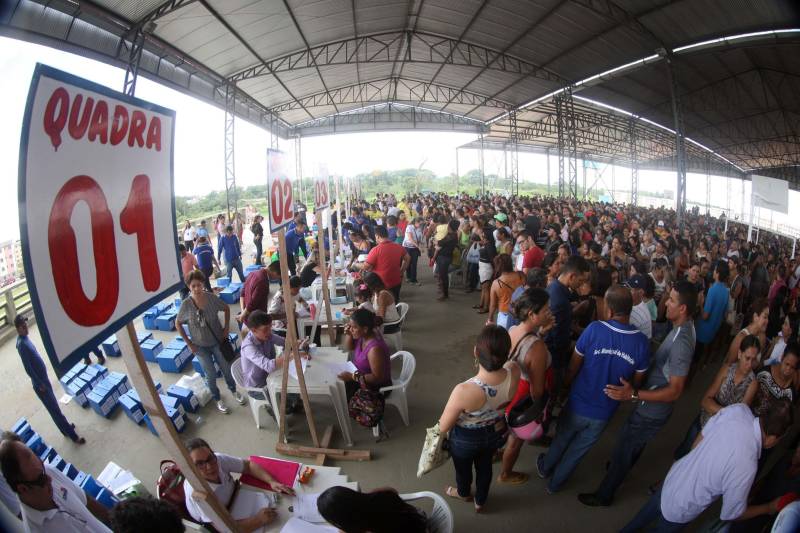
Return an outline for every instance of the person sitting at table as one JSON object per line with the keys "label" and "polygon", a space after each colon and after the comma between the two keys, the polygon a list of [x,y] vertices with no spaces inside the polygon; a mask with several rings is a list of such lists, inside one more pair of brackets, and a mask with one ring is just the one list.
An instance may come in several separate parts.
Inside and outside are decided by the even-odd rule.
{"label": "person sitting at table", "polygon": [[306,261],[300,271],[299,276],[301,280],[301,285],[303,288],[310,287],[319,276],[321,272],[319,253],[316,248],[312,253],[311,257]]}
{"label": "person sitting at table", "polygon": [[[277,334],[285,337],[286,333],[286,315],[283,291],[281,286],[272,299],[267,312],[273,317],[273,322],[272,326]],[[289,281],[290,287],[290,295],[291,301],[290,305],[295,305],[299,304],[305,307],[306,310],[310,310],[308,304],[299,294],[301,286],[301,279],[297,276],[292,276]]]}
{"label": "person sitting at table", "polygon": [[[387,290],[380,276],[372,272],[366,272],[363,276],[363,280],[372,293],[371,305],[376,316],[380,320],[380,324],[396,322],[400,320],[400,316],[397,308],[395,299],[391,291]],[[400,328],[397,325],[395,331],[383,331],[384,335],[396,332]]]}
{"label": "person sitting at table", "polygon": [[368,492],[360,492],[343,486],[336,486],[327,489],[320,494],[317,501],[317,510],[326,521],[343,532],[350,533],[425,533],[429,531],[427,518],[423,512],[403,500],[394,488],[381,488]]}
{"label": "person sitting at table", "polygon": [[337,376],[345,382],[346,393],[348,402],[359,388],[362,379],[368,388],[375,390],[392,384],[391,375],[391,365],[389,357],[389,349],[385,342],[376,332],[376,314],[366,309],[358,309],[351,314],[348,325],[344,329],[345,337],[344,346],[345,350],[354,351],[353,363],[357,370],[353,372],[342,372]]}
{"label": "person sitting at table", "polygon": [[343,309],[343,313],[345,316],[349,316],[357,309],[366,309],[374,313],[375,310],[371,303],[373,294],[371,290],[366,283],[362,283],[355,287],[354,296],[357,307]]}
{"label": "person sitting at table", "polygon": [[[276,346],[285,347],[285,338],[272,332],[272,316],[257,309],[249,315],[247,324],[249,331],[242,342],[241,349],[241,367],[245,386],[263,389],[266,385],[268,375],[277,369],[282,369],[286,359],[284,355],[276,356]],[[300,403],[300,395],[289,393],[287,397],[287,414],[291,414],[297,410]],[[264,393],[253,391],[249,391],[249,396],[255,399],[262,400],[266,399]],[[275,419],[275,406],[271,406],[268,410]],[[301,357],[308,358],[306,353]]]}
{"label": "person sitting at table", "polygon": [[[200,438],[193,438],[186,443],[186,447],[192,461],[208,484],[221,504],[231,509],[237,491],[239,482],[234,480],[230,473],[247,474],[259,480],[269,484],[274,491],[285,494],[294,495],[294,491],[290,488],[277,481],[265,470],[259,465],[246,459],[215,452],[206,441]],[[275,521],[277,517],[275,509],[264,507],[252,516],[244,519],[235,520],[241,532],[249,533],[263,527]],[[184,486],[186,508],[192,517],[197,521],[203,524],[211,524],[211,520],[193,497],[194,487],[185,479]]]}

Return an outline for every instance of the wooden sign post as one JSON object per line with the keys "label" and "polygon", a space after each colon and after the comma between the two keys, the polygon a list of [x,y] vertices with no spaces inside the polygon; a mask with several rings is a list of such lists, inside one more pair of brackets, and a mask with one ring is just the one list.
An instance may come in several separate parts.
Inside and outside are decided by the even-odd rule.
{"label": "wooden sign post", "polygon": [[[218,530],[238,532],[238,527],[191,460],[161,402],[140,349],[132,320],[151,306],[169,296],[182,285],[175,216],[172,163],[176,112],[40,64],[34,72],[24,117],[20,150],[19,202],[23,256],[34,310],[44,346],[59,377],[86,354],[115,332],[130,379],[164,447],[191,484],[199,504]],[[68,117],[92,117],[90,128],[67,126]],[[85,273],[92,277],[91,289],[84,286]]]}
{"label": "wooden sign post", "polygon": [[[314,201],[315,217],[317,228],[317,246],[319,254],[322,285],[322,293],[329,336],[331,346],[335,345],[336,334],[332,318],[330,295],[328,280],[329,280],[324,242],[325,236],[325,230],[323,226],[323,211],[328,208],[330,204],[329,193],[328,174],[327,169],[323,169],[315,179],[314,184]],[[318,308],[314,320],[315,324],[314,331],[316,330],[316,325],[320,323],[320,314],[323,310]],[[330,229],[330,218],[327,225]],[[333,278],[335,284],[335,271]],[[329,246],[333,243],[329,241]],[[316,302],[318,307],[320,302]]]}
{"label": "wooden sign post", "polygon": [[[270,233],[277,234],[287,331],[284,354],[288,354],[282,373],[279,414],[279,435],[275,450],[286,455],[315,458],[317,463],[321,465],[328,456],[343,459],[367,460],[371,457],[369,451],[342,450],[329,448],[333,427],[329,426],[324,430],[322,438],[318,436],[307,390],[299,352],[297,326],[293,299],[291,293],[288,265],[288,256],[285,231],[294,216],[291,181],[284,169],[284,154],[276,150],[268,149],[268,164],[267,185],[269,196],[269,219]],[[286,402],[288,383],[288,370],[290,363],[295,365],[298,383],[313,444],[313,447],[289,444],[286,435]]]}
{"label": "wooden sign post", "polygon": [[336,205],[336,209],[339,217],[339,236],[338,240],[340,264],[344,267],[345,263],[344,246],[344,237],[343,233],[344,231],[343,224],[349,214],[349,210],[345,212],[344,216],[342,216],[342,207],[340,185],[340,178],[338,175],[335,179]]}

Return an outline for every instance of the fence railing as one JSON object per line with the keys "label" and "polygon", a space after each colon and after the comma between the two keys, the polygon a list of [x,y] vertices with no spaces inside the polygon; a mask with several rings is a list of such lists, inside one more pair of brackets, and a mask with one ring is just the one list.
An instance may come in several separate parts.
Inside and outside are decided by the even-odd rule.
{"label": "fence railing", "polygon": [[26,280],[20,280],[4,288],[0,292],[0,341],[4,341],[13,333],[14,329],[13,323],[16,316],[22,314],[30,316],[32,309],[30,293],[27,284]]}

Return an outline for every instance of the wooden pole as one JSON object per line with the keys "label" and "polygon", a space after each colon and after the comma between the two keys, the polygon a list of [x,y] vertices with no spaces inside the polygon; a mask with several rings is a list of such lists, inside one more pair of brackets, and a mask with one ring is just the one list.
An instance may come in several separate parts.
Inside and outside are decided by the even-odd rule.
{"label": "wooden pole", "polygon": [[[318,237],[317,244],[319,252],[322,283],[322,293],[327,320],[327,324],[331,346],[335,345],[336,332],[333,326],[329,289],[328,282],[327,264],[325,256],[324,237],[325,235],[322,222],[322,210],[318,209],[315,214],[318,231]],[[316,312],[315,322],[319,324],[319,314],[323,310],[318,308]]]}
{"label": "wooden pole", "polygon": [[194,490],[193,495],[205,514],[210,517],[215,528],[220,531],[231,531],[236,533],[240,531],[234,519],[218,499],[191,459],[163,405],[156,390],[148,368],[141,352],[133,322],[129,322],[117,336],[122,356],[132,385],[140,397],[142,404],[158,434],[158,438],[164,446],[168,454],[176,463]]}
{"label": "wooden pole", "polygon": [[319,447],[320,443],[315,424],[308,396],[298,348],[297,327],[294,306],[294,300],[291,296],[289,277],[287,247],[284,227],[278,231],[279,256],[281,271],[282,287],[286,319],[286,328],[287,334],[284,349],[284,358],[288,353],[289,359],[285,359],[282,376],[279,429],[279,444],[285,440],[286,420],[286,402],[288,378],[288,366],[293,359],[295,365],[299,387],[310,432],[315,447]]}
{"label": "wooden pole", "polygon": [[340,186],[340,178],[336,176],[335,181],[336,207],[339,219],[339,237],[338,239],[340,263],[344,266],[345,259],[344,254],[344,246],[343,227],[344,221],[350,213],[346,210],[344,217],[342,217]]}

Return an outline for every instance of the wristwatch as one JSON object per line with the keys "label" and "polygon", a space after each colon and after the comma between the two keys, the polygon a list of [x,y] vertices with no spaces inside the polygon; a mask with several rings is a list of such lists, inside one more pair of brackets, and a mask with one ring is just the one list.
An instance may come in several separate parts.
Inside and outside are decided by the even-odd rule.
{"label": "wristwatch", "polygon": [[638,389],[633,389],[631,396],[631,400],[632,402],[636,402],[639,401],[639,393]]}

